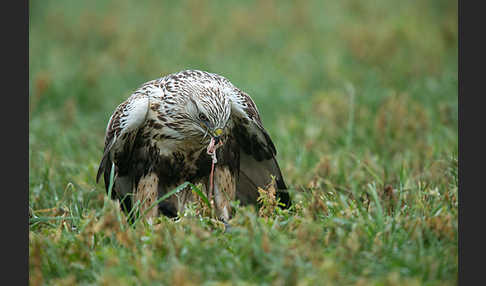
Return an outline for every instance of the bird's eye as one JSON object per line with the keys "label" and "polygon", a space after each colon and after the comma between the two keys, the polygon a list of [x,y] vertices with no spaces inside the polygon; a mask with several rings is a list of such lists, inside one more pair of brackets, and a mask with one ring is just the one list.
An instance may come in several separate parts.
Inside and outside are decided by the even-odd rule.
{"label": "bird's eye", "polygon": [[208,121],[208,118],[202,113],[199,114],[199,119],[203,121]]}

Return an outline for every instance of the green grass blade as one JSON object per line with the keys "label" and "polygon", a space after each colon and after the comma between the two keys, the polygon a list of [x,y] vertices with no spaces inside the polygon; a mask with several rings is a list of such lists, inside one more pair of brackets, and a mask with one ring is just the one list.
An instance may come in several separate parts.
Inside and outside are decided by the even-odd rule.
{"label": "green grass blade", "polygon": [[204,202],[211,210],[211,205],[206,195],[195,185],[191,183],[188,184],[191,186],[192,191],[196,193]]}
{"label": "green grass blade", "polygon": [[156,206],[162,201],[175,194],[181,191],[187,187],[190,183],[189,182],[185,182],[183,183],[171,191],[165,194],[150,205],[150,207],[146,209],[142,215],[138,217],[134,223],[134,225],[136,225],[151,209]]}
{"label": "green grass blade", "polygon": [[111,196],[114,183],[114,174],[115,166],[113,162],[112,164],[110,174],[110,180],[108,190],[108,196],[107,200],[105,200],[103,209],[104,208],[105,210],[107,203],[107,201],[111,199]]}
{"label": "green grass blade", "polygon": [[376,190],[376,184],[373,182],[372,184],[368,184],[368,187],[371,195],[376,207],[376,213],[375,218],[376,218],[379,231],[383,230],[384,220],[384,214],[382,206]]}

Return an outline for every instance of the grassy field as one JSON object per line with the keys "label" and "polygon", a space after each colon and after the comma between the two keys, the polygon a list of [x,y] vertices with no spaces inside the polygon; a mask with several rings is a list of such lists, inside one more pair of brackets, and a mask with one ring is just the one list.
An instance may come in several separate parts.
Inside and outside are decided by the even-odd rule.
{"label": "grassy field", "polygon": [[[458,66],[457,1],[297,1],[167,1],[45,1],[30,1],[29,50],[29,208],[29,278],[31,285],[181,285],[456,285],[458,277]],[[223,75],[252,96],[259,108],[263,122],[279,151],[277,156],[295,205],[288,212],[267,206],[262,216],[253,207],[237,207],[232,233],[223,233],[221,224],[211,219],[197,216],[193,206],[177,222],[162,217],[153,225],[144,224],[128,225],[116,204],[107,198],[102,184],[95,184],[95,176],[102,152],[105,127],[113,109],[143,82],[187,68],[205,70]]]}

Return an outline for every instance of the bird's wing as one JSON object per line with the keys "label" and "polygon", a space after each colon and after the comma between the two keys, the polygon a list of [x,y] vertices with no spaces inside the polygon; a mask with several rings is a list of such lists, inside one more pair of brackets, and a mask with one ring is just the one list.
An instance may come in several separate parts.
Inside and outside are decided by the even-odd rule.
{"label": "bird's wing", "polygon": [[123,163],[116,160],[123,160],[123,158],[129,158],[129,155],[132,150],[134,141],[138,131],[145,121],[149,110],[149,97],[146,93],[136,92],[125,101],[118,106],[110,118],[106,129],[105,138],[104,154],[100,163],[96,178],[97,183],[102,173],[105,173],[105,185],[108,185],[112,162],[116,164]]}
{"label": "bird's wing", "polygon": [[286,190],[287,188],[276,159],[276,149],[268,133],[263,126],[256,106],[250,96],[236,88],[230,97],[232,107],[231,114],[231,119],[233,123],[233,134],[240,147],[240,169],[239,178],[237,182],[237,192],[236,197],[244,204],[252,203],[256,204],[258,196],[258,186],[263,188],[271,182],[271,176],[275,177],[277,191],[277,195],[286,206],[290,206],[290,198]]}

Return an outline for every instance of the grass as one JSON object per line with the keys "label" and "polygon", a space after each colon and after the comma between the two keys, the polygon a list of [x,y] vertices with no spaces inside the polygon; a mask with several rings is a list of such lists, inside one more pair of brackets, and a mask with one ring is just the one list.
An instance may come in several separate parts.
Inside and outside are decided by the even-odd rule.
{"label": "grass", "polygon": [[[147,1],[142,4],[124,0],[71,2],[35,1],[30,2],[29,123],[29,280],[31,285],[157,285],[162,284],[185,285],[197,284],[214,285],[456,285],[458,277],[458,164],[458,67],[457,1],[300,1],[296,4],[290,1]],[[253,97],[278,151],[277,156],[294,202],[292,211],[282,211],[267,197],[263,211],[235,204],[237,211],[231,222],[234,230],[226,234],[222,224],[199,214],[200,208],[194,204],[176,221],[161,217],[151,225],[140,221],[131,227],[116,203],[108,199],[102,184],[95,184],[95,176],[102,153],[105,126],[114,108],[143,82],[187,68],[196,68],[224,75]]]}

